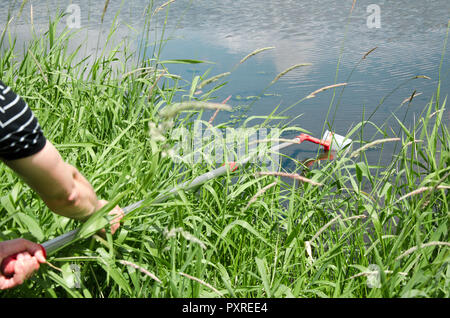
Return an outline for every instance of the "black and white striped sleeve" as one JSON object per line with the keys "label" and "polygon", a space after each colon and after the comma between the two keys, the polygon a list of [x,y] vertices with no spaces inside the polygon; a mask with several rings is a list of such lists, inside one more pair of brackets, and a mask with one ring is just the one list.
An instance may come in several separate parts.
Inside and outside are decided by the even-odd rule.
{"label": "black and white striped sleeve", "polygon": [[0,81],[0,158],[7,160],[12,160],[24,158],[38,153],[46,145],[46,140],[36,118],[31,110],[23,99],[12,91],[12,89]]}

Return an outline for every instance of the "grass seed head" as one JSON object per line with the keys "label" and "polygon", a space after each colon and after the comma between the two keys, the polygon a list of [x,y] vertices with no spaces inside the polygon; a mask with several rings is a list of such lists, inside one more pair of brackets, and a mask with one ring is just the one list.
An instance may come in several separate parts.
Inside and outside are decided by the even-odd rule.
{"label": "grass seed head", "polygon": [[216,109],[228,111],[232,110],[231,106],[225,104],[206,102],[193,101],[191,102],[187,102],[175,103],[171,105],[167,106],[160,111],[160,116],[167,119],[176,117],[179,113],[188,110],[195,110],[212,109]]}
{"label": "grass seed head", "polygon": [[255,175],[260,176],[274,176],[287,177],[293,179],[299,180],[303,182],[311,184],[315,186],[323,186],[323,184],[321,183],[316,182],[312,180],[302,176],[298,174],[293,174],[278,172],[259,172]]}
{"label": "grass seed head", "polygon": [[231,74],[231,72],[225,72],[212,77],[201,82],[197,87],[198,91],[207,85],[216,81]]}
{"label": "grass seed head", "polygon": [[277,75],[271,83],[270,85],[274,84],[276,82],[283,76],[289,72],[297,68],[305,66],[310,66],[313,64],[309,63],[300,63],[302,64],[297,64],[290,67],[285,70]]}
{"label": "grass seed head", "polygon": [[323,87],[313,92],[306,97],[307,99],[312,98],[313,98],[319,93],[325,91],[329,89],[338,87],[347,85],[347,83],[338,83],[340,84],[336,84]]}
{"label": "grass seed head", "polygon": [[262,52],[267,51],[265,50],[275,49],[275,47],[264,47],[266,48],[261,48],[254,51],[249,54],[242,59],[239,63],[240,64],[244,63],[247,60],[251,57]]}

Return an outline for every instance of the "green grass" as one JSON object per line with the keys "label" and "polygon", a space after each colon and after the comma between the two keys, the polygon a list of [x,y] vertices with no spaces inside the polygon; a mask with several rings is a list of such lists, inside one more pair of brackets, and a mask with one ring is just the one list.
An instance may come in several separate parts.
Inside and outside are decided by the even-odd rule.
{"label": "green grass", "polygon": [[[446,100],[439,97],[439,87],[436,95],[426,106],[411,130],[398,121],[401,130],[398,136],[386,134],[387,128],[377,127],[384,137],[400,137],[389,166],[377,166],[368,161],[364,150],[353,157],[347,154],[308,169],[299,162],[295,172],[321,183],[321,187],[274,177],[255,177],[261,167],[250,165],[238,172],[210,181],[193,193],[184,192],[164,203],[149,205],[127,216],[114,238],[108,233],[105,239],[93,237],[78,242],[49,257],[50,266],[44,264],[36,275],[18,288],[1,292],[1,297],[449,297],[450,271],[449,238],[450,136],[444,115]],[[125,206],[144,198],[154,198],[163,190],[208,171],[210,166],[174,164],[164,153],[164,143],[155,141],[149,133],[148,124],[159,121],[158,111],[164,106],[177,102],[175,96],[181,93],[188,99],[194,99],[195,85],[206,78],[198,78],[187,87],[166,71],[157,59],[143,60],[131,53],[126,43],[109,52],[103,52],[88,65],[76,62],[82,57],[80,52],[67,52],[70,33],[55,34],[57,19],[43,38],[32,41],[22,56],[15,56],[14,39],[5,37],[10,47],[0,57],[0,72],[5,83],[14,83],[14,88],[32,107],[48,139],[52,141],[67,161],[77,167],[92,183],[100,198],[111,200],[120,199],[120,205]],[[23,237],[39,243],[81,226],[76,222],[54,215],[33,192],[2,164],[0,168],[1,240]],[[200,117],[204,112],[198,110],[176,120],[175,127],[187,126],[190,118]],[[364,120],[347,135],[356,141],[367,125],[376,125]],[[379,268],[379,285],[371,288],[367,271]],[[248,203],[257,192],[276,180],[278,185],[271,187],[247,208]],[[176,62],[195,63],[199,61],[182,60]],[[202,99],[215,97],[207,92]],[[383,143],[376,145],[382,152]]]}

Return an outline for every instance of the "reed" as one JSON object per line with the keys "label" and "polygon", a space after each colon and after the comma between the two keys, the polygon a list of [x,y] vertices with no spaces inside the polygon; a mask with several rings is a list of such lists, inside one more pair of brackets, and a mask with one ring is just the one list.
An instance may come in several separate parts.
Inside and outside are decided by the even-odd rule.
{"label": "reed", "polygon": [[416,98],[414,97],[419,96],[423,94],[419,92],[418,94],[416,91],[414,91],[411,96],[402,101],[401,106],[405,104],[405,103],[409,103],[412,102],[413,98]]}
{"label": "reed", "polygon": [[119,262],[124,265],[129,266],[138,270],[146,275],[150,277],[157,282],[161,284],[162,284],[162,281],[156,276],[144,268],[138,265],[128,261],[122,260],[119,261]]}
{"label": "reed", "polygon": [[242,64],[250,58],[256,55],[265,51],[275,49],[275,47],[265,47],[263,48],[257,49],[246,56],[240,60],[239,64]]}
{"label": "reed", "polygon": [[105,2],[101,17],[101,23],[105,22],[104,21],[104,17],[107,11],[109,4],[109,0],[105,0]]}
{"label": "reed", "polygon": [[153,16],[155,15],[169,5],[174,2],[176,1],[174,0],[170,0],[166,2],[161,5],[155,9],[152,15]]}
{"label": "reed", "polygon": [[408,193],[398,199],[400,201],[412,196],[428,191],[439,189],[444,189],[442,190],[450,189],[450,186],[440,185],[439,185],[435,187],[422,187]]}
{"label": "reed", "polygon": [[221,297],[225,296],[218,290],[210,284],[196,277],[194,277],[185,273],[181,272],[179,272],[179,275],[181,275],[189,279],[197,282],[207,287],[213,291],[218,295]]}
{"label": "reed", "polygon": [[419,249],[422,249],[427,247],[438,246],[445,246],[450,247],[450,243],[448,242],[429,242],[421,245],[420,247],[416,246],[409,249],[404,252],[399,256],[395,259],[398,260],[399,260],[404,257],[411,254],[412,253]]}
{"label": "reed", "polygon": [[286,69],[280,73],[274,78],[270,84],[271,85],[272,85],[276,82],[282,77],[288,73],[298,68],[307,66],[311,66],[313,64],[309,63],[299,63],[301,64],[296,64]]}
{"label": "reed", "polygon": [[212,83],[222,78],[230,75],[232,73],[230,72],[225,72],[212,77],[208,79],[201,82],[197,87],[198,90],[202,89],[203,87]]}
{"label": "reed", "polygon": [[382,139],[376,140],[367,144],[351,153],[350,157],[352,158],[357,156],[361,153],[370,148],[380,144],[388,142],[398,141],[401,139],[399,138],[384,138],[386,139]]}
{"label": "reed", "polygon": [[253,203],[262,195],[268,190],[278,184],[278,183],[279,182],[275,181],[264,187],[253,196],[249,201],[246,207],[245,208],[246,211],[250,206]]}
{"label": "reed", "polygon": [[338,87],[345,86],[348,84],[346,83],[338,83],[340,84],[335,84],[323,87],[309,94],[306,98],[307,99],[316,97],[317,94],[330,89]]}
{"label": "reed", "polygon": [[[207,123],[212,124],[218,114],[220,110],[221,109],[216,109],[216,110]],[[229,96],[223,101],[222,100],[222,104],[226,104],[229,101],[232,96],[231,95]]]}
{"label": "reed", "polygon": [[375,47],[373,48],[368,51],[363,55],[362,60],[366,59],[368,56],[369,55],[377,49],[379,47]]}
{"label": "reed", "polygon": [[232,107],[228,105],[224,104],[207,102],[201,102],[191,101],[188,102],[175,103],[165,107],[159,113],[161,117],[166,118],[173,118],[181,112],[188,110],[203,110],[207,109],[212,110],[220,110],[231,111]]}
{"label": "reed", "polygon": [[302,176],[298,174],[287,173],[279,172],[260,172],[256,174],[259,176],[274,176],[285,177],[298,180],[303,182],[311,184],[315,186],[323,186],[323,184],[319,183]]}

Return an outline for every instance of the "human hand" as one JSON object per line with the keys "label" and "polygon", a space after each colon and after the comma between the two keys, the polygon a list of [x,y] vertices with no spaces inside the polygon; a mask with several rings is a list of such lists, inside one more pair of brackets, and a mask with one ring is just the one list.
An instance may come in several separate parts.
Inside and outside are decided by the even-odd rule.
{"label": "human hand", "polygon": [[39,269],[40,264],[46,262],[46,256],[45,249],[40,245],[24,239],[17,239],[13,240],[0,242],[0,262],[1,266],[0,271],[0,290],[8,289],[20,285],[27,279],[32,276],[33,272]]}
{"label": "human hand", "polygon": [[[120,226],[120,222],[123,217],[124,217],[124,213],[122,209],[117,205],[116,206],[116,207],[107,214],[115,217],[110,223],[111,227],[110,227],[112,235],[113,234],[114,234]],[[98,203],[98,210],[100,209],[107,204],[108,204],[108,201],[104,200],[99,200]],[[100,231],[100,233],[105,234],[105,230],[104,229]]]}

